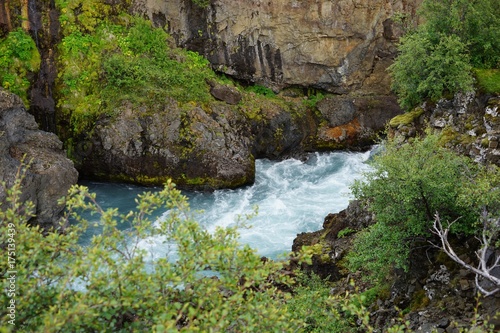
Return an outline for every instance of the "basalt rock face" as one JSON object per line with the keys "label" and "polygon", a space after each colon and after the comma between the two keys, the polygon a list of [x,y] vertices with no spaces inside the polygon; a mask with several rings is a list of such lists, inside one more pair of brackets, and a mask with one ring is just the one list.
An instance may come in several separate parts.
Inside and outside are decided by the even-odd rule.
{"label": "basalt rock face", "polygon": [[[55,134],[39,130],[33,116],[27,113],[21,100],[15,95],[0,89],[0,180],[6,183],[7,187],[12,186],[23,158],[26,163],[31,161],[31,165],[27,172],[23,181],[21,201],[30,201],[34,203],[36,217],[30,222],[40,225],[45,228],[59,227],[58,222],[59,216],[65,206],[57,204],[58,199],[66,195],[69,187],[77,182],[78,174],[71,161],[67,158],[62,147],[62,143]],[[4,202],[6,195],[5,188],[0,185],[0,202]]]}
{"label": "basalt rock face", "polygon": [[350,250],[354,233],[374,223],[375,219],[372,213],[369,212],[365,206],[358,201],[355,200],[350,202],[349,206],[345,209],[335,214],[329,214],[325,217],[322,229],[314,232],[305,232],[297,235],[293,242],[292,251],[297,252],[305,247],[309,247],[313,248],[312,265],[303,265],[302,269],[315,273],[324,279],[327,278],[332,281],[337,281],[346,276],[339,262],[345,255]]}
{"label": "basalt rock face", "polygon": [[387,94],[389,90],[389,80],[386,70],[395,54],[394,43],[402,32],[393,21],[394,13],[403,12],[415,17],[415,10],[422,1],[416,0],[385,1],[381,0],[343,0],[334,2],[329,0],[213,0],[205,10],[198,7],[188,0],[137,0],[134,5],[135,11],[148,17],[158,26],[167,26],[170,34],[176,38],[178,45],[197,51],[207,57],[215,68],[236,78],[271,87],[276,90],[295,85],[318,88],[330,92],[342,94],[354,91],[372,94]]}
{"label": "basalt rock face", "polygon": [[377,134],[384,130],[386,124],[389,120],[402,112],[394,96],[340,96],[328,97],[319,102],[317,107],[322,116],[327,121],[319,125],[316,141],[318,148],[340,149],[344,148],[354,149],[365,148],[373,143]]}
{"label": "basalt rock face", "polygon": [[175,101],[171,101],[161,110],[150,112],[146,109],[136,108],[130,105],[123,105],[116,119],[101,119],[96,125],[93,135],[80,145],[75,153],[83,177],[125,181],[144,184],[158,185],[170,178],[177,184],[185,188],[212,189],[227,187],[231,188],[254,182],[254,159],[251,153],[251,144],[248,138],[250,134],[240,116],[222,103],[208,112],[198,107],[193,106],[180,109]]}
{"label": "basalt rock face", "polygon": [[[135,107],[130,104],[125,104],[116,112],[116,116],[101,119],[97,122],[92,134],[78,144],[73,155],[83,178],[122,181],[143,184],[160,185],[170,178],[181,188],[204,190],[211,190],[221,188],[233,188],[253,183],[255,175],[255,159],[260,157],[277,158],[292,156],[303,152],[308,138],[315,134],[315,120],[305,108],[295,110],[292,103],[288,106],[262,98],[258,107],[252,106],[251,100],[257,98],[255,94],[247,94],[239,97],[245,101],[235,106],[233,97],[238,96],[236,88],[230,88],[232,97],[227,101],[214,101],[203,107],[187,104],[181,106],[174,100],[169,101],[160,108]],[[228,87],[214,86],[217,94]]]}

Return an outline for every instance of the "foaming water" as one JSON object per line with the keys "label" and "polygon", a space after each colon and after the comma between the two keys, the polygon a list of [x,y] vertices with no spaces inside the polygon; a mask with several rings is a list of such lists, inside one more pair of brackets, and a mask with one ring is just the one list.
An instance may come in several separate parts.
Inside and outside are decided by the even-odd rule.
{"label": "foaming water", "polygon": [[[312,153],[306,162],[292,159],[277,162],[264,159],[256,161],[256,179],[253,185],[233,190],[219,190],[212,193],[203,193],[195,192],[185,193],[189,199],[190,205],[197,221],[210,232],[217,227],[235,226],[238,216],[250,215],[258,206],[258,215],[247,223],[251,227],[240,229],[241,241],[255,248],[260,255],[275,258],[282,254],[290,251],[294,239],[298,233],[317,230],[321,228],[325,216],[329,213],[334,213],[346,208],[351,197],[349,187],[355,179],[360,177],[362,172],[370,169],[366,163],[372,152],[359,153],[346,152]],[[125,212],[135,207],[134,198],[146,188],[122,184],[96,183],[86,183],[92,192],[96,192],[99,203],[104,207],[117,207]],[[142,245],[157,255],[164,255],[170,249],[159,239],[147,239]],[[88,242],[92,235],[100,232],[99,228],[94,228],[88,232],[83,242]]]}

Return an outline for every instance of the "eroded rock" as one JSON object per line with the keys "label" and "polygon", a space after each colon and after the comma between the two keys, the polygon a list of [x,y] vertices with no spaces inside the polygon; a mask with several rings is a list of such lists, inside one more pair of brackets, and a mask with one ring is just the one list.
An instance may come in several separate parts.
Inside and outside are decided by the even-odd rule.
{"label": "eroded rock", "polygon": [[338,96],[328,97],[320,101],[317,106],[319,111],[327,121],[327,123],[321,124],[318,130],[317,145],[321,148],[346,148],[357,149],[369,146],[374,140],[377,134],[385,128],[386,124],[389,120],[402,112],[395,97],[391,96]]}
{"label": "eroded rock", "polygon": [[[55,134],[39,130],[33,116],[27,113],[25,108],[19,97],[4,90],[0,89],[0,180],[4,181],[8,187],[13,184],[22,162],[27,163],[32,162],[22,182],[22,201],[32,201],[35,206],[36,217],[32,219],[31,223],[40,225],[45,228],[59,228],[58,221],[64,206],[57,203],[60,198],[66,195],[69,187],[77,182],[78,174],[72,162],[67,158],[60,141]],[[5,189],[0,185],[0,202],[4,202],[6,196]]]}
{"label": "eroded rock", "polygon": [[249,139],[249,130],[245,127],[240,115],[224,104],[219,104],[208,112],[197,106],[189,105],[181,107],[174,101],[168,101],[162,109],[153,111],[145,108],[124,104],[114,118],[101,119],[96,125],[93,135],[80,144],[81,148],[76,153],[82,176],[110,180],[117,180],[143,184],[161,185],[168,179],[185,188],[209,189],[224,188],[232,188],[252,183],[254,178],[254,158],[251,153],[251,143]]}
{"label": "eroded rock", "polygon": [[392,18],[395,13],[404,12],[414,19],[421,0],[384,1],[380,0],[344,0],[340,1],[320,0],[274,0],[216,0],[203,10],[190,1],[178,0],[159,1],[155,0],[135,1],[134,10],[161,24],[166,21],[169,33],[176,39],[178,45],[198,52],[206,56],[216,69],[239,79],[267,86],[276,90],[295,85],[319,88],[330,92],[343,94],[357,90],[373,94],[387,94],[390,90],[390,80],[386,70],[396,53],[395,43],[402,31]]}
{"label": "eroded rock", "polygon": [[408,113],[401,116],[403,120],[399,121],[395,118],[390,123],[390,135],[401,141],[423,134],[427,123],[435,130],[442,134],[441,142],[446,146],[481,163],[492,163],[500,166],[500,152],[498,141],[500,134],[500,118],[498,110],[500,110],[500,100],[499,96],[477,94],[473,92],[465,94],[458,93],[450,99],[443,99],[434,104],[425,104]]}

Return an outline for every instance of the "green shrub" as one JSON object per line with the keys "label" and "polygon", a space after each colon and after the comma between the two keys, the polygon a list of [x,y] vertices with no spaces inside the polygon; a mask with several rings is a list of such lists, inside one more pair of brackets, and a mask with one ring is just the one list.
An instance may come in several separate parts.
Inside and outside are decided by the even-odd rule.
{"label": "green shrub", "polygon": [[39,70],[41,59],[37,48],[31,37],[20,28],[9,33],[4,39],[0,39],[0,82],[2,87],[20,96],[27,107],[29,107],[29,102],[27,92],[30,86],[30,82],[27,74],[36,72]]}
{"label": "green shrub", "polygon": [[245,90],[249,92],[254,92],[254,93],[268,97],[275,97],[276,95],[271,89],[264,86],[258,85],[251,85],[253,86],[248,86]]}
{"label": "green shrub", "polygon": [[332,286],[326,281],[322,280],[319,276],[315,275],[308,276],[304,273],[300,273],[297,279],[297,285],[293,288],[294,296],[287,302],[288,306],[288,311],[304,321],[304,327],[298,332],[327,332],[334,333],[355,332],[356,330],[346,318],[340,318],[336,304],[332,303],[330,292]]}
{"label": "green shrub", "polygon": [[[34,209],[32,204],[21,201],[20,181],[13,186],[7,189],[7,199],[0,211],[0,252],[5,259],[0,264],[2,272],[15,271],[15,297],[4,292],[0,296],[2,304],[15,303],[15,319],[11,318],[6,306],[0,309],[2,324],[1,331],[32,332],[124,332],[141,331],[164,332],[287,332],[296,330],[300,323],[284,307],[285,295],[276,289],[275,284],[288,284],[287,279],[277,273],[282,264],[270,261],[262,261],[255,251],[238,243],[238,234],[236,228],[218,229],[211,235],[192,219],[186,199],[171,183],[167,183],[164,189],[155,193],[147,192],[138,197],[136,210],[120,215],[116,209],[103,210],[96,204],[95,196],[81,186],[72,187],[66,201],[68,212],[79,222],[62,233],[51,231],[44,235],[40,229],[26,224]],[[77,242],[89,223],[76,212],[89,211],[99,214],[102,233],[93,237],[90,245],[84,247]],[[150,237],[161,238],[163,246],[170,249],[164,255],[151,253],[140,246]],[[158,209],[169,210],[168,216],[155,222],[152,218]],[[7,246],[13,238],[15,247],[8,256],[15,257],[15,264],[8,264]],[[12,288],[7,278],[0,282],[3,291]],[[13,319],[15,326],[8,324]]]}
{"label": "green shrub", "polygon": [[168,46],[169,36],[164,30],[153,28],[150,22],[140,18],[128,17],[124,24],[116,24],[105,20],[97,22],[91,29],[67,29],[70,33],[64,37],[59,47],[60,55],[59,107],[70,121],[75,134],[83,133],[91,129],[96,119],[101,115],[113,115],[118,107],[126,100],[136,106],[143,105],[154,107],[164,104],[166,99],[171,98],[183,103],[193,102],[206,103],[212,99],[205,79],[215,78],[215,74],[210,68],[207,60],[195,52],[173,49]]}
{"label": "green shrub", "polygon": [[393,80],[392,88],[396,92],[400,105],[408,111],[427,99],[436,101],[446,94],[453,94],[459,91],[471,91],[473,83],[469,59],[465,45],[457,36],[450,36],[442,35],[438,43],[434,44],[427,32],[418,32],[407,35],[401,39],[399,47],[400,53],[393,64],[389,67]]}
{"label": "green shrub", "polygon": [[393,78],[393,88],[399,98],[400,105],[405,109],[409,110],[428,99],[436,100],[449,94],[453,94],[459,91],[468,91],[472,89],[472,79],[471,68],[500,68],[500,17],[495,13],[498,6],[498,0],[471,1],[463,0],[424,0],[420,8],[420,13],[424,22],[415,30],[411,30],[400,40],[399,54],[394,63],[389,69]]}
{"label": "green shrub", "polygon": [[355,197],[368,203],[371,210],[375,213],[377,222],[356,236],[353,249],[348,256],[348,265],[351,270],[366,269],[379,279],[383,278],[388,272],[389,267],[406,268],[409,252],[416,240],[429,238],[435,214],[439,213],[442,219],[448,222],[457,221],[453,226],[452,233],[475,234],[478,228],[476,224],[483,206],[493,209],[500,200],[500,195],[496,187],[500,183],[497,169],[490,171],[475,164],[466,157],[458,155],[438,145],[439,137],[429,134],[425,139],[415,139],[412,143],[399,146],[395,143],[388,143],[383,154],[376,156],[373,161],[373,171],[367,174],[364,180],[356,181],[352,188]]}
{"label": "green shrub", "polygon": [[307,99],[303,101],[303,103],[306,107],[313,108],[313,109],[316,108],[316,104],[320,101],[325,98],[325,95],[320,92],[317,93],[309,95]]}
{"label": "green shrub", "polygon": [[434,44],[438,43],[442,35],[451,36],[457,36],[463,43],[467,45],[467,53],[470,57],[472,66],[479,68],[500,68],[500,18],[498,14],[498,0],[492,0],[471,1],[465,0],[424,0],[420,8],[420,14],[424,17],[425,21],[423,28],[430,34]]}
{"label": "green shrub", "polygon": [[346,237],[346,236],[356,232],[357,231],[349,227],[346,227],[338,232],[337,236],[338,238],[342,238]]}

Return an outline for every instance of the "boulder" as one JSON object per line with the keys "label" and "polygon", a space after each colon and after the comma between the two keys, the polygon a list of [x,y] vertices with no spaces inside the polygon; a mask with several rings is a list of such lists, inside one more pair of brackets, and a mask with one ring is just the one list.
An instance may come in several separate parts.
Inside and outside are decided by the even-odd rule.
{"label": "boulder", "polygon": [[[29,222],[40,225],[44,228],[59,227],[58,221],[64,206],[57,203],[60,198],[66,195],[68,190],[78,179],[78,173],[74,167],[73,162],[67,158],[62,143],[55,134],[39,130],[33,116],[28,113],[19,97],[0,88],[0,179],[8,187],[12,186],[23,163],[30,165],[22,182],[22,201],[33,201],[36,216]],[[5,203],[6,193],[6,188],[0,184],[0,203]]]}
{"label": "boulder", "polygon": [[76,163],[82,178],[129,182],[145,185],[160,185],[170,179],[183,189],[200,190],[212,190],[222,188],[234,188],[253,183],[255,176],[255,158],[281,159],[292,156],[299,157],[308,149],[308,139],[316,133],[316,122],[311,111],[304,106],[301,98],[271,99],[251,93],[243,93],[241,103],[234,105],[225,101],[212,101],[204,105],[189,103],[181,105],[176,100],[170,100],[159,106],[134,106],[126,101],[112,116],[100,118],[91,132],[85,137],[77,138],[74,153]]}
{"label": "boulder", "polygon": [[223,101],[231,105],[237,105],[241,101],[242,97],[240,92],[235,88],[220,84],[214,81],[209,80],[208,84],[210,85],[210,92],[213,97],[219,101]]}
{"label": "boulder", "polygon": [[255,165],[251,150],[250,134],[241,115],[233,111],[230,106],[222,102],[216,103],[208,110],[190,104],[180,107],[176,101],[170,100],[158,110],[150,110],[144,107],[135,107],[128,103],[123,104],[115,117],[104,118],[98,121],[92,134],[76,146],[75,156],[83,177],[95,178],[104,180],[123,181],[148,185],[160,185],[170,179],[183,188],[210,190],[221,188],[233,188],[253,182]]}

